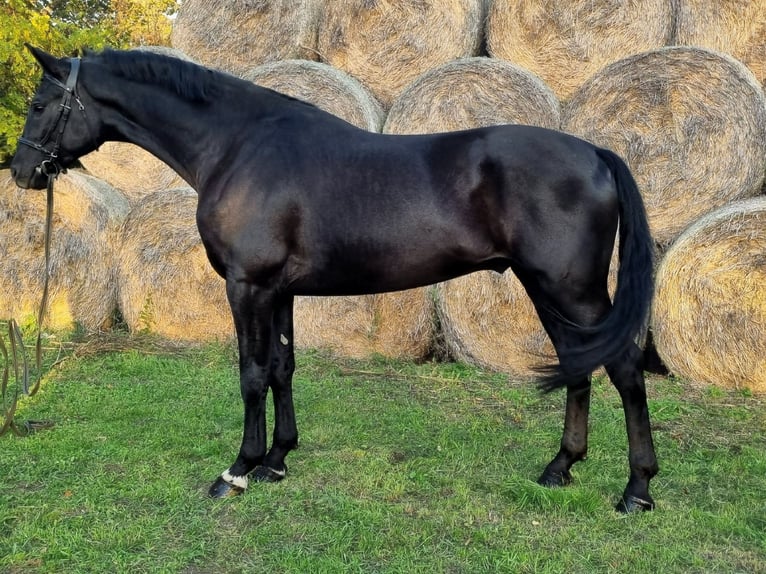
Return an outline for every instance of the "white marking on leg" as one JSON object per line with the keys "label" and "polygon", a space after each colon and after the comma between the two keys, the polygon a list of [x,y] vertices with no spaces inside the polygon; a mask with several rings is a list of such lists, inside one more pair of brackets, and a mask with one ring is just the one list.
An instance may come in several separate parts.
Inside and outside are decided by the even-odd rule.
{"label": "white marking on leg", "polygon": [[248,476],[240,476],[232,475],[228,468],[222,475],[223,480],[232,485],[242,489],[242,490],[246,490],[248,486]]}
{"label": "white marking on leg", "polygon": [[286,474],[286,468],[282,470],[277,470],[270,467],[268,467],[270,471],[281,478],[285,478]]}
{"label": "white marking on leg", "polygon": [[284,334],[280,334],[280,342],[285,346],[287,346],[289,344],[289,340]]}

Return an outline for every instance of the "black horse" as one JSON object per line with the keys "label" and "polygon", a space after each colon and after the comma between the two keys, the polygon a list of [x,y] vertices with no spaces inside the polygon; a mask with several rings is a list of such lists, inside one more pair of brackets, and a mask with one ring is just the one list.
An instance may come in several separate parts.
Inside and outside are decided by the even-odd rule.
{"label": "black horse", "polygon": [[[144,148],[172,167],[198,192],[197,225],[212,266],[224,278],[238,337],[241,389],[244,405],[244,435],[237,459],[209,489],[215,498],[244,491],[249,481],[278,481],[286,475],[285,455],[299,443],[290,385],[294,369],[292,301],[296,295],[346,295],[393,291],[435,283],[478,270],[513,271],[522,282],[554,344],[559,360],[542,377],[545,390],[567,387],[566,419],[560,449],[538,481],[554,487],[571,481],[570,467],[586,455],[591,371],[604,364],[623,401],[629,444],[630,479],[617,507],[621,512],[653,508],[648,484],[658,469],[651,435],[640,351],[634,340],[643,327],[651,300],[653,247],[639,190],[625,164],[613,153],[566,134],[528,126],[510,125],[431,135],[397,136],[365,132],[307,103],[197,65],[153,53],[110,51],[62,60],[30,47],[44,71],[10,170],[22,188],[43,188],[47,180],[107,140],[127,141]],[[619,222],[620,266],[614,304],[607,293],[607,274]],[[267,450],[265,412],[268,389],[273,393],[275,421],[271,448]]]}

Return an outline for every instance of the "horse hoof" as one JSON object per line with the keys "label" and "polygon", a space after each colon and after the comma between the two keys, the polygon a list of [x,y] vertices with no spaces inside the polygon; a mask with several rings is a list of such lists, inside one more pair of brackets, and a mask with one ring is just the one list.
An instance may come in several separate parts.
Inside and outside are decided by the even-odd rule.
{"label": "horse hoof", "polygon": [[573,479],[571,473],[567,470],[557,473],[546,470],[537,481],[540,485],[547,487],[560,487],[565,486],[571,483]]}
{"label": "horse hoof", "polygon": [[284,466],[283,470],[276,470],[272,468],[260,465],[251,474],[252,478],[257,482],[265,482],[272,483],[281,481],[285,478],[287,471],[287,465]]}
{"label": "horse hoof", "polygon": [[210,497],[215,498],[224,498],[237,496],[242,494],[246,489],[228,482],[223,477],[219,477],[210,488],[208,492]]}
{"label": "horse hoof", "polygon": [[648,500],[639,498],[631,495],[623,496],[615,507],[615,510],[624,514],[628,514],[654,510],[655,506],[654,501],[649,498]]}

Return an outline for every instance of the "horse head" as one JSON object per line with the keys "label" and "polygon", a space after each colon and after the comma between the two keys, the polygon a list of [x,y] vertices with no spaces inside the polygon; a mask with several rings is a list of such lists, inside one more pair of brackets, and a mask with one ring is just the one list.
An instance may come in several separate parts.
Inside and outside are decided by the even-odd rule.
{"label": "horse head", "polygon": [[80,58],[58,58],[27,44],[28,48],[43,69],[42,79],[32,99],[23,131],[11,165],[11,174],[19,187],[41,189],[45,187],[49,176],[55,176],[69,167],[81,156],[95,149],[97,145],[93,137],[94,129],[86,112],[86,98],[80,85]]}

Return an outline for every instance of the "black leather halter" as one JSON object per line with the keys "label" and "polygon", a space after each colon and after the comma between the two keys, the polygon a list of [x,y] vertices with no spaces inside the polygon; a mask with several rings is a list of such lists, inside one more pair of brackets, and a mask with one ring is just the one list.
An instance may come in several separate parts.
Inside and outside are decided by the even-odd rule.
{"label": "black leather halter", "polygon": [[[45,74],[42,78],[61,88],[64,92],[56,120],[38,144],[24,137],[19,138],[18,142],[32,148],[48,156],[40,164],[39,169],[45,176],[54,175],[65,171],[57,161],[60,148],[65,128],[71,112],[71,102],[74,97],[81,112],[85,115],[85,108],[75,91],[80,67],[80,58],[70,58],[71,68],[65,84],[50,75]],[[55,136],[52,149],[45,146],[52,140],[57,127],[58,131]],[[87,126],[87,116],[85,120]]]}

